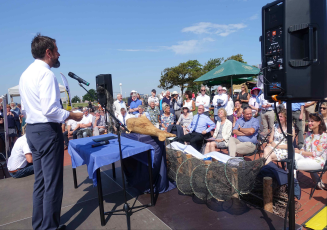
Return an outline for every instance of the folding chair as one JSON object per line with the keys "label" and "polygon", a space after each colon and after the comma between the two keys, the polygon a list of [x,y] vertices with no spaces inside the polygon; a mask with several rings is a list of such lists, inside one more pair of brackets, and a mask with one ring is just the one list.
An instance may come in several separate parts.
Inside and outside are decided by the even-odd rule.
{"label": "folding chair", "polygon": [[306,171],[304,172],[313,173],[317,173],[319,175],[318,173],[321,173],[319,179],[315,184],[314,188],[311,189],[311,191],[310,195],[309,200],[311,199],[314,193],[319,182],[322,181],[322,176],[327,170],[327,159],[326,161],[323,169],[316,170]]}
{"label": "folding chair", "polygon": [[[5,179],[6,177],[6,176],[4,168],[3,162],[0,162],[0,166],[4,176]],[[0,153],[4,159],[6,159],[4,155],[1,153]]]}

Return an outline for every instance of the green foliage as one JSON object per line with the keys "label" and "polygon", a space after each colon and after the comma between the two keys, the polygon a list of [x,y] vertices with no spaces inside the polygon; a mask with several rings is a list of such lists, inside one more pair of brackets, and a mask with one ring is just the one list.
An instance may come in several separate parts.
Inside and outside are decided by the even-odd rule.
{"label": "green foliage", "polygon": [[77,95],[72,98],[72,103],[77,103],[78,100],[80,103],[80,99]]}
{"label": "green foliage", "polygon": [[238,55],[233,55],[228,58],[225,59],[225,62],[229,60],[233,60],[241,62],[246,64],[248,63],[244,61],[243,56],[242,54],[236,54]]}
{"label": "green foliage", "polygon": [[185,87],[195,85],[194,80],[201,76],[202,74],[202,65],[196,60],[190,60],[184,63],[180,63],[178,66],[164,69],[162,73],[161,74],[161,78],[160,78],[158,87],[163,89],[166,90],[173,88],[174,86],[178,86],[181,88],[182,94],[183,92]]}
{"label": "green foliage", "polygon": [[211,59],[206,63],[205,64],[203,67],[203,74],[204,74],[219,66],[222,62],[225,59],[223,58],[214,58],[216,59]]}
{"label": "green foliage", "polygon": [[[96,97],[96,91],[94,89],[90,89],[88,94],[87,92],[83,97],[83,101],[87,100],[88,101],[94,101],[94,100]],[[90,95],[91,93],[92,97]]]}

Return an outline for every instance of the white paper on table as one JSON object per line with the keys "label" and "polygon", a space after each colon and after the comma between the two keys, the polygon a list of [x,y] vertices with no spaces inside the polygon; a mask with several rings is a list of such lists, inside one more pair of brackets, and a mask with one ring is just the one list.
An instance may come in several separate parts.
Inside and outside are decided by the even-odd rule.
{"label": "white paper on table", "polygon": [[193,156],[199,159],[203,159],[206,157],[203,155],[191,146],[189,145],[185,145],[178,142],[175,142],[171,143],[171,144],[167,146],[167,148],[171,148],[172,149],[181,151],[185,153],[191,154]]}
{"label": "white paper on table", "polygon": [[71,98],[70,91],[67,79],[66,78],[62,73],[60,73],[61,75],[62,80],[67,92],[69,97],[70,103],[71,105]]}

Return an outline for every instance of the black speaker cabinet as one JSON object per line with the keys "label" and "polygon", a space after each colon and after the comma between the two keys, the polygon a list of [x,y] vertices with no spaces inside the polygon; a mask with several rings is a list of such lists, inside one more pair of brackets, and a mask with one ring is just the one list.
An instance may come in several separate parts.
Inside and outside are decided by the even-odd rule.
{"label": "black speaker cabinet", "polygon": [[99,103],[103,106],[108,104],[108,102],[111,106],[113,102],[113,98],[112,79],[111,74],[101,74],[96,76],[96,79],[97,95]]}
{"label": "black speaker cabinet", "polygon": [[326,0],[279,0],[266,5],[262,9],[262,36],[260,37],[262,54],[262,65],[264,77],[264,93],[265,99],[270,100],[272,95],[278,95],[277,98],[283,100],[306,101],[324,99],[327,95],[327,28],[326,5]]}

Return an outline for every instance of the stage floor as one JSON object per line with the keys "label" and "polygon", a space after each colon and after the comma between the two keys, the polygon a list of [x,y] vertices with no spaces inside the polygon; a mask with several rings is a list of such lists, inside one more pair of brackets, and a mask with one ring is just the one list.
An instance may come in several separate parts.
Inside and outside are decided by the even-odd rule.
{"label": "stage floor", "polygon": [[[237,199],[222,203],[214,203],[208,206],[189,196],[184,196],[179,194],[177,189],[157,196],[155,206],[147,209],[143,209],[132,214],[130,218],[131,222],[131,229],[283,229],[283,219],[257,208],[250,206],[238,201]],[[62,207],[61,224],[66,224],[68,229],[127,229],[126,218],[124,215],[118,215],[106,216],[106,225],[102,227],[100,223],[97,194],[97,188],[92,186],[92,182],[88,177],[86,167],[84,166],[77,168],[78,189],[74,189],[73,184],[73,176],[71,166],[68,165],[64,167],[64,193]],[[25,178],[17,179],[10,178],[0,181],[0,229],[31,229],[32,203],[32,196],[34,177],[33,175]],[[112,175],[111,166],[102,167],[101,175],[103,184],[104,204],[105,211],[113,210],[122,208],[123,198],[120,173],[119,161],[116,167],[117,178],[113,180]],[[130,206],[136,205],[147,204],[150,200],[150,196],[146,194],[136,197],[135,192],[132,188],[128,188],[128,197]]]}

